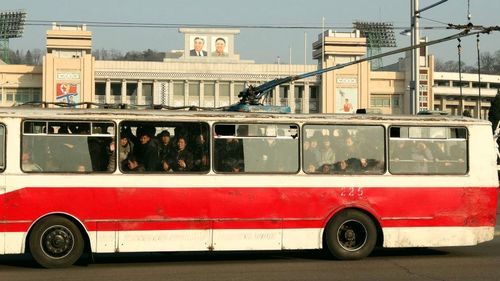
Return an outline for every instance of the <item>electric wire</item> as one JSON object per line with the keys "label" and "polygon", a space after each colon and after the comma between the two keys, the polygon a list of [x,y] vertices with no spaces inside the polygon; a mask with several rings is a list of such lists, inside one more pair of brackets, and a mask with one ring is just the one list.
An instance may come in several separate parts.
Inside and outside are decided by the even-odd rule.
{"label": "electric wire", "polygon": [[[210,24],[202,23],[204,24],[182,23],[163,23],[131,22],[115,22],[93,21],[73,21],[59,20],[61,21],[53,20],[26,20],[25,25],[30,26],[50,26],[54,24],[62,25],[66,24],[71,25],[81,25],[85,24],[86,26],[100,28],[156,28],[167,29],[190,28],[221,28],[254,29],[313,29],[320,30],[324,27],[316,25],[275,25],[271,24],[251,25],[227,24]],[[323,28],[327,29],[340,30],[352,30],[353,26],[330,25]],[[422,28],[427,30],[438,29],[446,29],[446,26],[428,26]],[[394,26],[394,30],[405,30],[410,27],[405,26]],[[439,23],[446,25],[446,23]]]}

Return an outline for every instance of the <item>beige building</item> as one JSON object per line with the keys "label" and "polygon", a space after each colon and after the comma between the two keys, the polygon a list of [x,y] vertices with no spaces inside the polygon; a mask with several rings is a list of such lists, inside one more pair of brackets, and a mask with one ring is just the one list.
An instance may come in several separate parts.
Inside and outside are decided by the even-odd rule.
{"label": "beige building", "polygon": [[[212,108],[230,105],[239,101],[238,94],[249,85],[258,85],[274,79],[318,70],[320,66],[327,67],[356,60],[366,55],[367,49],[366,39],[361,37],[359,31],[341,32],[328,31],[319,35],[317,41],[313,43],[312,57],[318,61],[316,65],[272,64],[258,64],[250,60],[241,60],[234,43],[239,30],[229,29],[179,29],[184,35],[184,49],[161,62],[125,61],[97,61],[92,56],[92,34],[85,26],[65,27],[54,24],[51,30],[47,31],[47,53],[44,58],[42,67],[22,65],[0,65],[1,106],[10,106],[30,101],[113,104],[126,104],[139,107],[155,105],[161,105],[177,107],[196,106]],[[293,112],[351,113],[363,107],[370,112],[386,114],[403,114],[409,112],[409,59],[402,59],[388,71],[372,71],[369,62],[364,62],[276,87],[264,101],[269,104],[289,106]],[[482,75],[480,101],[476,74],[462,74],[462,96],[459,90],[458,74],[434,72],[434,57],[421,50],[420,69],[419,110],[444,110],[457,115],[461,106],[477,116],[486,117],[490,102],[500,87],[500,75]]]}

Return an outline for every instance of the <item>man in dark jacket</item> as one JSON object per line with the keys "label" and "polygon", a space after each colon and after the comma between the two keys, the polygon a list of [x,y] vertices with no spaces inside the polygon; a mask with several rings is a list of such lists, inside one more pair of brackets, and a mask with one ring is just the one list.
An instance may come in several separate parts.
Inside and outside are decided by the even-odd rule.
{"label": "man in dark jacket", "polygon": [[145,129],[139,136],[139,145],[134,150],[137,157],[139,163],[143,165],[146,171],[158,171],[159,169],[160,161],[159,157],[158,148],[154,142],[152,141],[150,133]]}

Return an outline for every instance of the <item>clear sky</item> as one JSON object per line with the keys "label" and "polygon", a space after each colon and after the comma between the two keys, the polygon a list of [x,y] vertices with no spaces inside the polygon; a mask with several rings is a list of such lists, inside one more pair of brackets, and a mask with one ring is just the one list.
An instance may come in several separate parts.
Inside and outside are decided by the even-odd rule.
{"label": "clear sky", "polygon": [[[235,52],[240,54],[242,59],[254,60],[260,63],[274,63],[279,56],[281,63],[288,63],[290,48],[292,52],[292,63],[300,64],[304,63],[304,33],[307,33],[307,63],[314,63],[311,57],[311,43],[316,41],[321,30],[323,16],[327,27],[336,27],[338,31],[346,31],[345,27],[351,27],[353,21],[385,21],[393,23],[395,27],[400,28],[395,30],[398,47],[410,45],[410,37],[399,35],[402,29],[410,26],[410,0],[289,0],[285,1],[259,0],[220,0],[210,1],[192,0],[188,1],[150,0],[135,1],[129,0],[0,0],[0,11],[23,9],[27,12],[27,24],[22,38],[10,40],[11,49],[24,49],[45,48],[45,32],[51,25],[32,25],[33,21],[75,21],[83,23],[96,22],[120,22],[174,24],[226,25],[237,26],[273,25],[278,26],[313,26],[318,28],[312,29],[270,28],[240,28],[240,34],[235,37]],[[88,29],[93,32],[93,49],[115,49],[125,52],[131,50],[141,51],[149,48],[159,51],[166,51],[183,48],[183,38],[176,27],[171,28],[119,27],[100,27],[89,25]],[[439,22],[462,24],[467,23],[468,0],[450,0],[445,3],[422,13],[421,26],[444,26]],[[477,25],[500,25],[500,0],[470,0],[470,11],[473,23]],[[442,60],[458,60],[457,49],[457,40],[430,48],[430,52]],[[481,52],[494,52],[500,49],[500,31],[489,35],[481,35]],[[476,38],[469,37],[463,40],[463,60],[470,65],[476,65]],[[451,34],[456,31],[439,29],[429,30],[422,30],[422,36],[427,36],[431,40]],[[439,0],[420,0],[420,7],[427,7]]]}

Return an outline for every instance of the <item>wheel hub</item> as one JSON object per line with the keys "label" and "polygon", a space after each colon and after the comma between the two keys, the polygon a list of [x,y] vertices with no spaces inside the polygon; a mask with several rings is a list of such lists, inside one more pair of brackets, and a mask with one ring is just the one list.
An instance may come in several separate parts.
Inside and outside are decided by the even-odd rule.
{"label": "wheel hub", "polygon": [[367,240],[367,231],[365,227],[361,222],[354,220],[350,220],[345,222],[338,228],[337,238],[340,245],[344,250],[349,251],[356,251],[363,247]]}
{"label": "wheel hub", "polygon": [[63,226],[52,226],[46,230],[43,234],[41,238],[41,244],[43,252],[48,256],[52,258],[62,258],[70,253],[74,246],[74,239],[73,235],[69,229]]}

